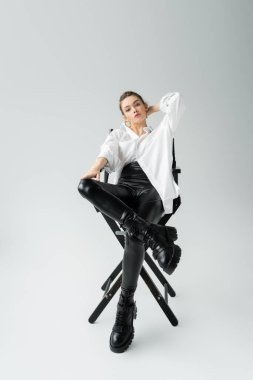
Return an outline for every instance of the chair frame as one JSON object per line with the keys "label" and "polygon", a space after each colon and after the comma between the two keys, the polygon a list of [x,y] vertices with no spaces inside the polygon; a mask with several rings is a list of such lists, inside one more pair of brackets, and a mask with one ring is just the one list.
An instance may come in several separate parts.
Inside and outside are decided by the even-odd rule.
{"label": "chair frame", "polygon": [[[175,291],[164,276],[147,251],[145,251],[145,256],[144,260],[148,265],[163,287],[164,293],[164,297],[160,292],[158,288],[153,281],[143,265],[140,274],[140,275],[148,287],[157,302],[172,325],[177,327],[178,323],[178,320],[168,304],[168,294],[172,297],[177,296]],[[122,278],[122,259],[120,262],[108,277],[101,287],[104,292],[101,300],[90,316],[88,320],[90,323],[94,323],[121,286]],[[94,206],[95,210],[101,213],[118,240],[124,250],[125,244],[125,236],[126,232],[121,230],[116,221],[104,214]],[[163,216],[157,224],[165,225],[181,204],[181,197],[179,196],[173,200],[173,209],[172,213],[166,214]],[[178,185],[178,175],[181,171],[180,167],[176,167],[174,137],[173,139],[173,154],[172,173],[175,181]],[[104,183],[108,182],[109,173],[102,168],[100,172],[104,171]],[[117,280],[112,284],[115,279]]]}

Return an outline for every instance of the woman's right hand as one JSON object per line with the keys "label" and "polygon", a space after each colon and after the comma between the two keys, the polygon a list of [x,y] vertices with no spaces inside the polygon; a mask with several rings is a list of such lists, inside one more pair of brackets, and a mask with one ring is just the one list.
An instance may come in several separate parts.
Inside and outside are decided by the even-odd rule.
{"label": "woman's right hand", "polygon": [[94,178],[96,180],[100,181],[100,168],[95,167],[91,167],[84,175],[85,176],[81,177],[81,179]]}
{"label": "woman's right hand", "polygon": [[107,158],[103,157],[98,157],[96,160],[96,161],[84,175],[81,179],[94,178],[99,181],[100,181],[100,170],[106,165],[108,161]]}

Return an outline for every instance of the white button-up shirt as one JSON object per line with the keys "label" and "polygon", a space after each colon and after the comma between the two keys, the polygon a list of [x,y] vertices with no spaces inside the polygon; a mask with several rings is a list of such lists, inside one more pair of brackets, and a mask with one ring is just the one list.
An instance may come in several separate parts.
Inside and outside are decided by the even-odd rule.
{"label": "white button-up shirt", "polygon": [[117,184],[124,166],[133,161],[137,161],[159,194],[163,203],[164,211],[163,215],[173,212],[173,199],[179,197],[179,188],[174,179],[172,172],[172,166],[173,158],[172,149],[173,137],[181,117],[185,110],[185,105],[181,95],[177,92],[169,92],[160,99],[159,106],[161,111],[165,114],[158,126],[154,127],[150,126],[144,127],[145,134],[139,136],[131,129],[123,123],[117,128],[110,132],[104,142],[100,147],[100,151],[97,157],[105,157],[108,161],[104,169],[109,173],[115,172],[114,179],[108,183]]}

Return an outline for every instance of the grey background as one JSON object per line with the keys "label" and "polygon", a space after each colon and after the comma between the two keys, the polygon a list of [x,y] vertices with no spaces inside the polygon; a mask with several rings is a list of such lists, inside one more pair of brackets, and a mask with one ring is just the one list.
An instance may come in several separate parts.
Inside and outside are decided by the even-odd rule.
{"label": "grey background", "polygon": [[[135,378],[143,373],[148,380],[157,376],[170,376],[172,380],[197,379],[251,379],[253,375],[251,360],[252,348],[252,199],[252,1],[186,1],[115,1],[33,1],[1,1],[0,24],[1,58],[0,62],[1,188],[0,327],[0,375],[2,379],[82,379],[88,376],[98,379]],[[185,99],[186,111],[175,134],[177,165],[183,170],[178,180],[183,204],[168,224],[177,227],[183,253],[179,268],[168,279],[178,294],[168,302],[179,320],[178,327],[171,326],[140,277],[136,297],[138,315],[135,324],[135,338],[130,348],[122,355],[109,351],[109,338],[116,312],[117,294],[94,325],[88,323],[88,318],[102,297],[100,286],[122,257],[122,250],[102,217],[77,191],[79,180],[92,164],[110,128],[116,128],[122,121],[118,105],[119,97],[124,90],[138,91],[151,106],[169,91],[179,91]],[[149,116],[149,124],[158,123],[162,117],[161,113]]]}

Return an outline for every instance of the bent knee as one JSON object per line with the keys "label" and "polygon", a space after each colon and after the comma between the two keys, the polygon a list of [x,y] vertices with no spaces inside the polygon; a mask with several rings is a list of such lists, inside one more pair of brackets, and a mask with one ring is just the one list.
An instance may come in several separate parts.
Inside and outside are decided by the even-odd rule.
{"label": "bent knee", "polygon": [[79,183],[78,188],[79,193],[83,196],[87,196],[92,190],[93,187],[94,189],[94,185],[95,185],[93,180],[89,178],[85,179],[81,179]]}

